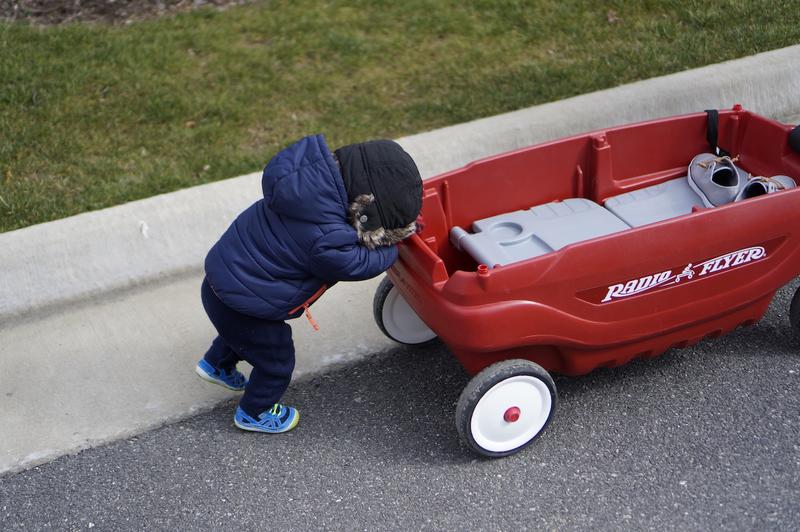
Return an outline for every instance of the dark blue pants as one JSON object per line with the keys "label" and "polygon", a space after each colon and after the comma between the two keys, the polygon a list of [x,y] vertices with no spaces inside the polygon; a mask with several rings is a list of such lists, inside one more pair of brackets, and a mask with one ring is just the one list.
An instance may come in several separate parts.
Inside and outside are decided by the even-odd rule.
{"label": "dark blue pants", "polygon": [[209,318],[219,334],[203,358],[218,369],[232,370],[241,359],[253,366],[246,389],[239,405],[250,417],[256,417],[281,399],[290,382],[295,363],[295,354],[291,328],[286,322],[266,320],[242,314],[225,305],[213,291],[207,279],[202,284],[201,293],[202,303]]}

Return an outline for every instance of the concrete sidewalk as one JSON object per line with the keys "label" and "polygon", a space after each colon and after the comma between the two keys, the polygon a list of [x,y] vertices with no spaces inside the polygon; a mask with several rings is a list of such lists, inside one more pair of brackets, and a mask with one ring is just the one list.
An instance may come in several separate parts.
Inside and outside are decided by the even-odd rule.
{"label": "concrete sidewalk", "polygon": [[[213,406],[231,395],[198,381],[191,369],[214,334],[198,301],[204,254],[237,214],[260,196],[259,172],[0,235],[0,359],[5,364],[0,377],[0,415],[4,436],[0,445],[0,473],[25,468],[69,452],[142,431]],[[425,178],[462,165],[478,158],[570,134],[633,121],[730,106],[735,102],[767,116],[785,118],[797,114],[800,91],[800,45],[747,58],[632,84],[400,139],[404,147],[414,156]],[[297,375],[324,370],[337,362],[365,356],[390,346],[371,321],[371,295],[378,280],[362,283],[340,283],[314,307],[323,330],[313,334],[305,319],[293,322],[298,356]]]}

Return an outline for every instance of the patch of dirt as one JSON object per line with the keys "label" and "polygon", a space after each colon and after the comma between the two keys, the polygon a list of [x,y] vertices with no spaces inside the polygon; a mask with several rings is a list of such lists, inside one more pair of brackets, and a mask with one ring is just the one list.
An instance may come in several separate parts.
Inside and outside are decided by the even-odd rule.
{"label": "patch of dirt", "polygon": [[253,3],[258,0],[0,0],[0,20],[13,21],[22,21],[38,25],[54,25],[75,22],[96,22],[116,24],[126,24],[177,12],[186,11],[206,6],[211,6],[221,10],[232,6]]}

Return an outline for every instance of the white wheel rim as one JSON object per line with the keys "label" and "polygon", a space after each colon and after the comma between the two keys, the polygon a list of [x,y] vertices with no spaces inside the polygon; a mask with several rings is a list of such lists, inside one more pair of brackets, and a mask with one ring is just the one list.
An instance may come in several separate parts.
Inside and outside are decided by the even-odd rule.
{"label": "white wheel rim", "polygon": [[[520,447],[535,437],[543,428],[550,414],[552,407],[552,398],[550,390],[543,381],[533,376],[519,375],[504,380],[495,385],[480,398],[472,414],[470,427],[474,441],[482,448],[491,452],[505,452]],[[512,408],[519,408],[519,418],[513,422],[506,421],[504,414]]]}
{"label": "white wheel rim", "polygon": [[401,295],[396,288],[392,287],[384,302],[382,310],[382,319],[384,327],[391,337],[400,342],[410,344],[418,344],[434,339],[436,335],[418,316]]}

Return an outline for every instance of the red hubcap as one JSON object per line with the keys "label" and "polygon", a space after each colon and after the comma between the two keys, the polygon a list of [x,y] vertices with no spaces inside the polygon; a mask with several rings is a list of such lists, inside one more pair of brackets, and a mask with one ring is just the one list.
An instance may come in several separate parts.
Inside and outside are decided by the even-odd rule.
{"label": "red hubcap", "polygon": [[504,420],[509,423],[515,422],[519,419],[521,411],[518,407],[510,407],[504,414]]}

